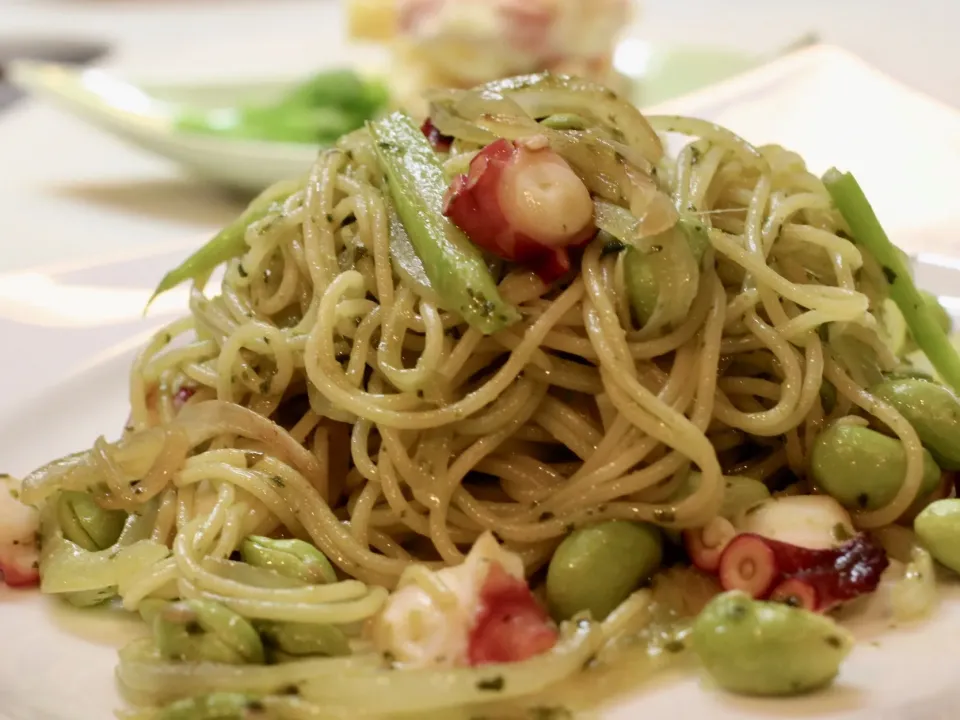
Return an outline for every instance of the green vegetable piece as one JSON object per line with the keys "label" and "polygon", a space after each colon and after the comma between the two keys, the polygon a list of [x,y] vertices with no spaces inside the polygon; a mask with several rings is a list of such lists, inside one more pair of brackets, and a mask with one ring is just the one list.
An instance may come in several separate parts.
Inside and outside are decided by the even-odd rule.
{"label": "green vegetable piece", "polygon": [[928,373],[920,369],[908,367],[903,367],[884,374],[885,380],[902,380],[904,379],[919,380],[931,382],[935,382],[935,379]]}
{"label": "green vegetable piece", "polygon": [[351,113],[366,120],[386,104],[389,94],[386,85],[378,81],[363,78],[354,71],[342,69],[317,73],[291,90],[278,105],[283,108],[298,107],[314,108],[327,107],[335,107]]}
{"label": "green vegetable piece", "polygon": [[[761,482],[752,478],[734,475],[724,476],[724,495],[719,514],[720,516],[732,521],[751,508],[771,498],[770,490]],[[693,494],[700,485],[703,475],[697,471],[690,471],[684,484],[680,486],[669,501],[676,503]]]}
{"label": "green vegetable piece", "polygon": [[922,544],[937,561],[955,572],[960,573],[960,499],[942,499],[932,503],[919,513],[914,522],[914,529]]}
{"label": "green vegetable piece", "polygon": [[296,539],[275,539],[259,536],[248,536],[241,545],[240,550],[243,561],[254,566],[269,569],[279,574],[313,584],[324,584],[337,582],[337,578],[334,568],[324,554],[314,546],[304,541]]}
{"label": "green vegetable piece", "polygon": [[754,601],[745,592],[733,591],[716,596],[702,611],[694,623],[692,635],[694,648],[711,677],[724,689],[739,694],[765,696],[790,696],[817,690],[831,683],[838,673],[840,665],[852,648],[853,640],[849,633],[828,617],[779,603]]}
{"label": "green vegetable piece", "polygon": [[940,467],[946,470],[960,470],[960,399],[946,387],[935,382],[916,379],[899,379],[885,381],[871,388],[871,393],[890,404],[911,423],[923,444],[930,452]]}
{"label": "green vegetable piece", "polygon": [[[659,281],[646,257],[643,253],[630,249],[624,259],[625,282],[634,316],[641,326],[649,320],[657,306],[660,292]],[[709,241],[706,230],[702,223],[691,216],[682,216],[675,227],[664,234],[663,243],[676,241],[675,233],[679,232],[681,236],[688,244],[698,264],[702,261],[703,256],[709,246]]]}
{"label": "green vegetable piece", "polygon": [[850,228],[856,242],[869,251],[881,266],[890,286],[890,295],[902,313],[912,336],[941,376],[956,390],[960,392],[960,356],[950,342],[938,318],[929,311],[928,304],[915,286],[902,254],[889,240],[860,186],[852,174],[832,169],[823,176],[823,181],[835,204]]}
{"label": "green vegetable piece", "polygon": [[547,117],[541,120],[540,124],[546,127],[557,130],[585,130],[589,125],[585,118],[579,115],[570,113],[559,113]]}
{"label": "green vegetable piece", "polygon": [[520,316],[515,308],[503,300],[480,251],[442,212],[443,200],[447,187],[441,164],[425,136],[409,117],[400,112],[367,124],[376,143],[376,152],[388,179],[389,191],[401,220],[423,265],[432,287],[440,297],[445,307],[456,309],[468,323],[486,334],[492,334],[517,321]]}
{"label": "green vegetable piece", "polygon": [[953,321],[951,316],[947,310],[941,305],[936,295],[925,290],[918,290],[925,303],[927,310],[945,333],[949,335],[953,327]]}
{"label": "green vegetable piece", "polygon": [[157,296],[187,281],[196,281],[206,276],[218,266],[235,257],[242,255],[246,248],[245,235],[247,227],[270,213],[279,211],[284,201],[305,186],[303,179],[282,181],[274,184],[252,200],[246,210],[234,221],[218,233],[214,237],[175,268],[164,275],[147,304],[149,306]]}
{"label": "green vegetable piece", "polygon": [[153,621],[154,640],[161,655],[169,659],[187,662],[212,662],[228,664],[263,664],[265,655],[261,640],[257,632],[248,621],[222,604],[206,600],[194,599],[170,603],[156,614]]}
{"label": "green vegetable piece", "polygon": [[166,706],[157,713],[155,720],[252,720],[254,711],[262,707],[257,697],[236,693],[215,693],[178,700]]}
{"label": "green vegetable piece", "polygon": [[589,611],[595,620],[602,620],[657,570],[662,562],[662,538],[657,528],[647,524],[615,520],[584,527],[573,532],[557,548],[549,565],[546,584],[546,596],[553,617],[558,620],[568,619],[583,611]]}
{"label": "green vegetable piece", "polygon": [[345,656],[351,654],[349,640],[342,630],[336,626],[293,622],[261,621],[256,625],[264,645],[270,651],[276,650],[290,656],[300,657],[305,656]]}
{"label": "green vegetable piece", "polygon": [[184,131],[217,135],[229,138],[278,142],[332,144],[340,137],[361,127],[367,117],[357,117],[337,107],[278,107],[260,108],[232,108],[210,111],[186,112],[178,119],[177,126]]}
{"label": "green vegetable piece", "polygon": [[266,105],[220,108],[209,110],[185,110],[177,120],[177,127],[182,130],[234,138],[286,142],[332,144],[340,137],[360,128],[384,106],[388,98],[385,86],[381,82],[365,80],[350,70],[335,70],[317,74],[296,86],[277,102]]}
{"label": "green vegetable piece", "polygon": [[121,535],[127,515],[121,510],[106,510],[100,507],[90,494],[82,492],[62,491],[57,501],[57,521],[64,537],[87,551],[94,552],[111,547]]}
{"label": "green vegetable piece", "polygon": [[[875,510],[889,504],[900,490],[906,470],[906,453],[900,441],[867,428],[843,423],[834,423],[817,436],[811,452],[811,473],[818,486],[848,509]],[[917,497],[927,496],[939,486],[942,471],[927,450],[923,451],[923,475]]]}

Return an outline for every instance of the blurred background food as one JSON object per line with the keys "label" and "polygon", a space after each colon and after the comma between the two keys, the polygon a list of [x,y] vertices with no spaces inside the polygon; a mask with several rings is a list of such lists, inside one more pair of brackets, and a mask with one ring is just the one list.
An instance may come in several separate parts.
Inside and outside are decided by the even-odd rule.
{"label": "blurred background food", "polygon": [[[946,103],[960,105],[960,58],[954,36],[960,20],[960,4],[952,0],[903,0],[772,2],[765,0],[569,0],[454,0],[463,7],[453,11],[433,0],[0,0],[0,98],[13,98],[14,90],[1,78],[13,57],[94,63],[116,78],[128,78],[182,104],[181,128],[196,138],[246,142],[250,137],[296,140],[308,154],[339,130],[360,123],[365,113],[377,113],[386,88],[386,104],[407,102],[430,84],[467,84],[495,68],[516,70],[578,66],[595,77],[628,76],[633,99],[645,107],[722,79],[774,57],[809,33],[852,51],[883,72]],[[32,241],[0,243],[0,271],[204,236],[230,220],[246,200],[162,157],[133,147],[48,103],[22,100],[0,107],[0,164],[4,169],[0,206],[4,237],[29,237]],[[831,84],[846,90],[831,102],[838,107],[859,89],[840,78]],[[785,98],[784,116],[806,118],[810,111]],[[468,7],[488,17],[482,22],[463,20]],[[506,15],[510,38],[494,38]],[[250,90],[236,100],[236,86]]]}
{"label": "blurred background food", "polygon": [[613,68],[614,51],[638,9],[632,0],[347,0],[347,27],[351,38],[384,43],[392,53],[390,76],[398,102],[415,107],[424,88],[437,87],[468,87],[496,78],[549,70],[589,78],[624,90],[626,85]]}

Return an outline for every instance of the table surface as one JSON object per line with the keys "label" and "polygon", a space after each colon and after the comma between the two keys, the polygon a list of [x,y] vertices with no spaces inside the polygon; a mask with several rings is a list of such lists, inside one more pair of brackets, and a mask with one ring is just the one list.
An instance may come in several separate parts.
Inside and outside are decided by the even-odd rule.
{"label": "table surface", "polygon": [[[123,144],[46,105],[22,100],[0,117],[0,271],[82,261],[206,236],[238,212],[239,200],[214,187],[183,177],[174,166]],[[341,33],[342,17],[337,0],[130,0],[0,0],[0,38],[31,36],[106,41],[112,48],[103,65],[139,77],[199,79],[297,74],[338,59],[349,51]],[[889,75],[960,107],[960,47],[954,39],[960,22],[960,0],[805,0],[804,4],[760,0],[643,0],[640,18],[629,34],[662,44],[714,44],[760,52],[771,51],[808,32],[853,51]]]}

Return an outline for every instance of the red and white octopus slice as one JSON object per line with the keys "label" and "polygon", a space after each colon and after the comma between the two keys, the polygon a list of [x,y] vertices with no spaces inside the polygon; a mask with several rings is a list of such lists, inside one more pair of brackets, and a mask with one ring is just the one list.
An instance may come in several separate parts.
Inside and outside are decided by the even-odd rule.
{"label": "red and white octopus slice", "polygon": [[5,584],[12,587],[25,587],[37,585],[40,579],[38,570],[39,552],[37,540],[39,529],[39,516],[36,510],[19,502],[19,482],[6,474],[0,478],[0,573]]}
{"label": "red and white octopus slice", "polygon": [[439,592],[431,592],[415,580],[402,581],[372,624],[372,637],[378,649],[399,664],[407,667],[466,666],[521,661],[550,650],[557,643],[558,631],[525,582],[520,558],[500,547],[491,534],[487,533],[479,538],[463,563],[430,573],[430,581]]}
{"label": "red and white octopus slice", "polygon": [[468,174],[458,176],[448,189],[444,202],[444,212],[475,244],[501,258],[527,266],[549,283],[564,275],[571,267],[570,250],[588,243],[597,232],[593,223],[593,205],[588,189],[565,160],[547,146],[546,138],[536,137],[518,142],[501,139],[487,146],[472,159]]}
{"label": "red and white octopus slice", "polygon": [[826,611],[840,603],[875,591],[889,562],[883,549],[864,535],[855,533],[849,514],[832,498],[825,496],[791,496],[766,501],[746,512],[733,523],[723,518],[716,519],[703,528],[685,532],[685,544],[692,561],[700,569],[716,573],[724,590],[741,590],[756,598],[766,598],[785,602],[814,611]]}

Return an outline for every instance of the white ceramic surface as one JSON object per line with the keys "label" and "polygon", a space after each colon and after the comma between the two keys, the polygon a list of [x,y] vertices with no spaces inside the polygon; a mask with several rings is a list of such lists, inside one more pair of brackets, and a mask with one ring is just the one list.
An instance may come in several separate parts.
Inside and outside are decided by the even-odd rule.
{"label": "white ceramic surface", "polygon": [[[945,189],[956,188],[960,145],[960,119],[956,113],[892,84],[842,52],[819,48],[720,87],[670,104],[661,110],[701,115],[724,123],[758,141],[781,141],[806,154],[818,170],[832,163],[856,171],[896,240],[909,250],[960,254],[949,241],[960,211],[944,199]],[[4,352],[0,391],[0,470],[19,475],[56,456],[89,445],[98,434],[116,435],[125,417],[125,379],[131,356],[146,333],[172,318],[186,303],[174,293],[145,320],[140,318],[141,307],[158,277],[188,251],[181,249],[74,268],[56,268],[0,276],[0,335]],[[863,629],[872,640],[859,645],[830,693],[778,702],[736,699],[717,693],[691,675],[662,677],[603,714],[612,720],[657,717],[739,720],[816,717],[837,720],[945,720],[956,717],[960,671],[953,659],[960,635],[960,599],[951,592],[933,620],[909,629]],[[134,623],[118,623],[98,612],[70,611],[31,593],[0,590],[0,718],[15,720],[106,720],[119,705],[113,685],[116,643],[137,629]],[[935,293],[958,294],[960,270],[920,263],[918,278]],[[911,137],[911,152],[884,150],[876,138]],[[857,98],[848,96],[851,86],[859,89]]]}

